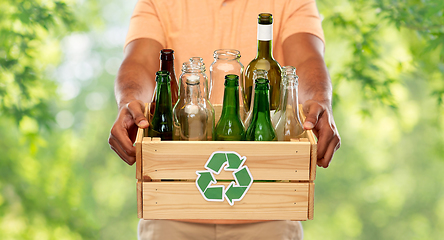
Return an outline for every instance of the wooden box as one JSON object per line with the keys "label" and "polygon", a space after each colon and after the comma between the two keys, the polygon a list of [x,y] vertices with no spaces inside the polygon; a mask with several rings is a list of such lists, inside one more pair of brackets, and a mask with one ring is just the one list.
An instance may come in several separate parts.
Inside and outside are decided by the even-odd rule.
{"label": "wooden box", "polygon": [[[290,142],[213,141],[162,141],[158,138],[145,137],[145,130],[139,129],[136,141],[136,165],[138,217],[145,219],[225,219],[248,220],[313,220],[314,200],[314,183],[316,171],[316,155],[317,147],[315,138],[312,131],[306,131],[305,138],[297,139]],[[234,170],[235,166],[231,170],[219,168],[220,174],[212,173],[217,182],[212,181],[201,184],[204,178],[198,179],[198,176],[209,176],[208,163],[215,162],[214,152],[220,156],[233,157],[237,154],[244,162]],[[251,180],[247,188],[247,182],[241,183],[236,177],[241,168],[247,166]],[[208,188],[219,188],[214,190],[223,189],[221,201],[219,193],[210,197],[208,202],[205,198],[211,192]],[[221,106],[215,106],[216,114],[216,123],[221,110]],[[229,159],[224,166],[229,167]],[[198,175],[199,170],[205,172]]]}

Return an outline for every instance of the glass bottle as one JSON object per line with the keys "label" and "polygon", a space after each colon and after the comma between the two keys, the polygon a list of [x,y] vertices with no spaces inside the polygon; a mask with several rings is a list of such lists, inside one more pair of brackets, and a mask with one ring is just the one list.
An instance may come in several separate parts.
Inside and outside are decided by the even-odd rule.
{"label": "glass bottle", "polygon": [[303,129],[301,121],[299,116],[298,93],[298,77],[296,74],[296,68],[289,66],[284,66],[282,72],[283,88],[280,106],[276,112],[273,117],[273,125],[276,132],[278,141],[289,141],[292,139],[300,138],[303,134],[305,130]]}
{"label": "glass bottle", "polygon": [[256,79],[261,78],[269,80],[268,79],[268,74],[266,70],[261,69],[257,69],[253,71],[253,81],[254,79],[253,90],[251,96],[251,101],[249,109],[250,109],[246,114],[245,120],[244,121],[244,125],[246,128],[246,130],[249,126],[252,118],[253,112],[254,100],[255,92],[255,88],[256,82],[255,84]]}
{"label": "glass bottle", "polygon": [[156,97],[155,102],[158,104],[155,108],[154,113],[149,126],[148,132],[148,136],[153,137],[159,137],[163,140],[172,140],[173,128],[172,103],[171,97],[170,74],[168,71],[163,70],[156,73]]}
{"label": "glass bottle", "polygon": [[251,122],[246,132],[246,141],[273,141],[277,140],[275,131],[272,125],[270,114],[269,95],[269,81],[261,76],[257,76],[259,77],[255,81],[255,92],[253,110],[252,115]]}
{"label": "glass bottle", "polygon": [[212,104],[222,104],[224,99],[224,94],[220,91],[211,91],[214,89],[224,89],[225,76],[229,74],[233,74],[238,76],[241,82],[243,82],[243,72],[244,68],[240,61],[241,54],[238,50],[230,49],[218,49],[220,50],[215,50],[213,54],[214,60],[210,67],[210,81],[209,85],[210,99],[209,99]]}
{"label": "glass bottle", "polygon": [[258,41],[258,49],[256,58],[252,60],[246,68],[245,73],[245,82],[241,84],[243,90],[244,106],[248,113],[250,106],[253,87],[253,71],[257,69],[265,69],[268,73],[268,78],[270,82],[270,108],[272,111],[276,110],[279,104],[280,98],[281,74],[281,67],[278,62],[274,60],[272,52],[273,24],[272,14],[268,13],[261,13],[258,17],[258,33],[257,37]]}
{"label": "glass bottle", "polygon": [[[174,68],[174,50],[170,49],[162,49],[160,52],[160,71],[165,70],[169,72],[171,81],[170,82],[171,93],[172,103],[173,107],[175,105],[178,99],[178,95],[179,93],[177,81]],[[154,113],[155,105],[156,93],[156,89],[155,89],[151,103],[150,110],[151,115],[155,114]]]}
{"label": "glass bottle", "polygon": [[[186,102],[187,78],[191,76],[196,76],[200,79],[197,84],[200,90],[200,95],[199,100],[202,105],[207,109],[209,115],[209,119],[212,120],[212,125],[214,129],[214,110],[214,109],[208,99],[208,79],[205,73],[205,65],[202,58],[198,57],[191,57],[188,62],[184,62],[182,66],[182,72],[179,79],[179,99],[173,109],[174,125],[174,140],[180,140],[180,136],[179,131],[180,127],[179,116],[179,110],[182,109]],[[213,129],[209,129],[212,131]]]}
{"label": "glass bottle", "polygon": [[225,80],[224,85],[225,87],[224,92],[223,107],[222,111],[221,116],[216,126],[215,133],[215,141],[238,141],[245,140],[245,128],[241,120],[240,114],[239,101],[239,77],[233,74],[225,75]]}
{"label": "glass bottle", "polygon": [[201,90],[199,85],[200,81],[200,77],[194,73],[186,77],[185,99],[185,105],[178,110],[179,136],[179,140],[196,141],[201,141],[212,140],[212,136],[214,128],[214,110],[204,105],[201,96]]}

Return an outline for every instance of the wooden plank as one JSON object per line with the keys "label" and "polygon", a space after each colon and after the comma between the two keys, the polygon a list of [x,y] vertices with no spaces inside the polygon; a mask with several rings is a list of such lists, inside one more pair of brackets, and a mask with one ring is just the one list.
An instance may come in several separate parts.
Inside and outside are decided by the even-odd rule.
{"label": "wooden plank", "polygon": [[225,199],[223,202],[209,202],[204,199],[197,188],[195,182],[143,182],[143,217],[146,219],[228,219],[263,220],[308,220],[309,183],[271,183],[255,182],[250,188],[243,199],[232,206],[231,207]]}
{"label": "wooden plank", "polygon": [[309,140],[311,144],[310,148],[310,180],[313,181],[315,180],[316,176],[317,158],[317,145],[314,134],[313,134],[312,130],[307,130],[307,135]]}
{"label": "wooden plank", "polygon": [[141,179],[142,177],[142,142],[144,131],[144,129],[140,128],[139,127],[137,134],[135,143],[136,153],[136,179]]}
{"label": "wooden plank", "polygon": [[[233,151],[247,157],[244,165],[248,166],[252,175],[255,180],[309,180],[310,154],[310,142],[265,142],[229,141],[225,142],[213,141],[161,141],[157,142],[151,141],[143,141],[142,152],[143,166],[143,177],[149,177],[152,179],[197,179],[196,171],[205,170],[204,166],[213,152],[218,151]],[[214,176],[218,179],[233,179],[231,172],[222,171],[220,175]]]}
{"label": "wooden plank", "polygon": [[143,182],[140,180],[138,180],[137,183],[137,190],[136,188],[137,196],[137,208],[138,218],[143,218]]}
{"label": "wooden plank", "polygon": [[[310,154],[310,181],[314,181],[316,176],[317,158],[317,141],[314,134],[312,130],[307,130],[305,133],[305,137],[307,138],[311,145]],[[304,115],[303,108],[301,104],[299,104],[299,110],[300,116],[302,121],[305,122],[306,116]]]}
{"label": "wooden plank", "polygon": [[[138,128],[135,144],[136,150],[136,179],[142,179],[142,163],[142,143],[146,133],[147,132],[146,129]],[[146,118],[148,116],[149,106],[149,104],[145,103],[145,111],[144,113]]]}
{"label": "wooden plank", "polygon": [[309,203],[308,210],[308,220],[313,220],[314,214],[314,190],[315,184],[312,182],[310,182],[309,185],[309,196],[308,205]]}

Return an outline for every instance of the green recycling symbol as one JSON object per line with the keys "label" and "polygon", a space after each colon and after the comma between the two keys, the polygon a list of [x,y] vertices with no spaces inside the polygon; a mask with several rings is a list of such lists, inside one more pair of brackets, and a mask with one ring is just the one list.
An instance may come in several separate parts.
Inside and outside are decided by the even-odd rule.
{"label": "green recycling symbol", "polygon": [[[246,160],[246,157],[241,157],[238,153],[230,151],[217,151],[212,153],[205,165],[206,171],[196,171],[197,176],[196,185],[205,200],[210,201],[223,202],[225,197],[230,205],[233,206],[235,201],[240,201],[249,189],[253,182],[252,176],[247,166],[242,166]],[[235,180],[231,182],[227,188],[222,185],[211,185],[217,183],[213,174],[220,174],[222,168],[227,171],[233,171],[233,176]]]}

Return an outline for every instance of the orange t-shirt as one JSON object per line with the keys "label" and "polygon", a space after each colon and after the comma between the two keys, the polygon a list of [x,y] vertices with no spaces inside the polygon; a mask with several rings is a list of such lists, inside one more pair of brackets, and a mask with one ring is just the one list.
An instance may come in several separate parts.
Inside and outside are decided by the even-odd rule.
{"label": "orange t-shirt", "polygon": [[286,65],[284,61],[282,45],[285,39],[295,33],[303,32],[312,34],[324,41],[324,37],[319,14],[314,0],[186,0],[139,0],[133,12],[125,45],[136,39],[145,38],[156,40],[165,48],[175,49],[175,61],[176,73],[180,74],[182,63],[186,61],[191,57],[202,57],[208,71],[209,67],[213,61],[213,52],[217,49],[238,49],[241,54],[241,62],[245,67],[255,58],[257,51],[257,18],[259,13],[266,12],[273,14],[273,54],[275,58],[282,66]]}

